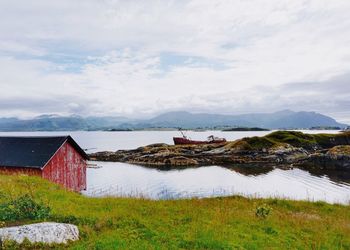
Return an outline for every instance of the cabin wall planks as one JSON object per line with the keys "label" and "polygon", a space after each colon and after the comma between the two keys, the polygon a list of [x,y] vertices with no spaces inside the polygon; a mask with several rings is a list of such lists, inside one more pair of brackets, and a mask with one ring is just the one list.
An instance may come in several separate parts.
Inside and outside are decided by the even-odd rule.
{"label": "cabin wall planks", "polygon": [[66,188],[75,191],[80,191],[86,189],[86,160],[66,141],[42,170],[42,177],[51,181],[57,183]]}

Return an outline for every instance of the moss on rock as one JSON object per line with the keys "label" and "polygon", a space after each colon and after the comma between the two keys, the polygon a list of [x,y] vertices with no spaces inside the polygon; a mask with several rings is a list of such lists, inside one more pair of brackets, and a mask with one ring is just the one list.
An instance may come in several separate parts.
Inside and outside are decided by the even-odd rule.
{"label": "moss on rock", "polygon": [[276,142],[289,144],[295,147],[311,148],[317,145],[317,144],[313,135],[307,134],[301,133],[303,132],[293,131],[278,131],[271,133],[266,136],[265,137],[276,143]]}
{"label": "moss on rock", "polygon": [[297,131],[277,131],[264,136],[267,138],[276,143],[287,143],[295,147],[302,147],[306,149],[321,148],[329,148],[338,145],[346,145],[350,144],[350,132],[345,132],[337,134],[307,134]]}
{"label": "moss on rock", "polygon": [[276,145],[276,142],[267,137],[261,137],[253,136],[255,137],[251,137],[243,138],[242,140],[248,143],[249,147],[254,150],[261,150],[270,148]]}

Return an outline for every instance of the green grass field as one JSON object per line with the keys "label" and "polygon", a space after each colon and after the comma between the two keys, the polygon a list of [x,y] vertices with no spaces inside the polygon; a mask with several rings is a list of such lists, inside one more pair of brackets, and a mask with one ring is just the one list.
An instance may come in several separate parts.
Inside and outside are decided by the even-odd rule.
{"label": "green grass field", "polygon": [[[53,184],[39,178],[20,176],[8,176],[0,175],[0,204],[5,204],[24,194],[28,194],[38,202],[42,202],[52,209],[51,214],[47,221],[68,222],[78,225],[81,233],[80,241],[64,246],[53,246],[53,248],[86,249],[350,249],[350,206],[338,205],[332,205],[321,202],[306,202],[271,199],[249,199],[241,197],[235,197],[203,199],[156,201],[142,199],[122,198],[88,198],[75,193],[66,191]],[[0,222],[0,226],[11,225],[17,225],[37,221],[27,219],[18,221],[8,220]],[[256,215],[258,207],[265,207],[270,213],[265,217]],[[32,248],[42,248],[33,244]],[[6,245],[10,249],[16,246]]]}

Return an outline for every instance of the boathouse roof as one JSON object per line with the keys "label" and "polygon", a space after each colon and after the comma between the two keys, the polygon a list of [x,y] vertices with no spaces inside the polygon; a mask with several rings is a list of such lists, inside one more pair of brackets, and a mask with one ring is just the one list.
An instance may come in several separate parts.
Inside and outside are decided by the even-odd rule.
{"label": "boathouse roof", "polygon": [[88,159],[88,157],[84,150],[75,142],[71,136],[53,136],[37,137],[0,137],[0,167],[16,167],[39,168],[43,168],[50,160],[64,143],[67,142],[85,159]]}

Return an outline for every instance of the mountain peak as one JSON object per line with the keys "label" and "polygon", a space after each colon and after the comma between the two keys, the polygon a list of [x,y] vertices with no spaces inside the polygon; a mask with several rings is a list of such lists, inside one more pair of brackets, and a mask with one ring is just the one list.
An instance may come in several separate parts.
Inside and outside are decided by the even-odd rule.
{"label": "mountain peak", "polygon": [[56,114],[42,114],[44,115],[40,115],[33,118],[34,119],[47,119],[61,117],[60,115]]}
{"label": "mountain peak", "polygon": [[298,113],[294,111],[289,109],[285,109],[283,110],[282,110],[274,112],[274,114],[291,114]]}

